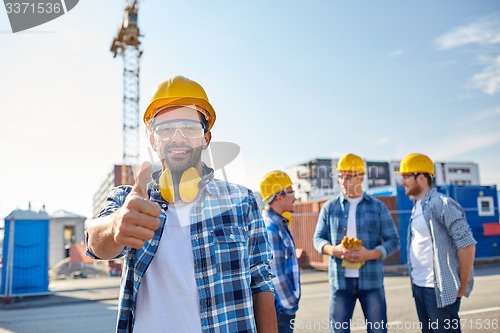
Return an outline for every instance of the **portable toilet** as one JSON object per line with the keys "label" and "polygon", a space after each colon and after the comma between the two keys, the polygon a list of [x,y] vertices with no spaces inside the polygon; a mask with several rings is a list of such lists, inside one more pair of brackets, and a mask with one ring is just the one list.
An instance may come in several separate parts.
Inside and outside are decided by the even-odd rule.
{"label": "portable toilet", "polygon": [[5,218],[4,231],[3,254],[3,263],[0,284],[0,297],[27,296],[32,295],[49,293],[48,286],[49,282],[48,275],[48,250],[49,228],[49,215],[44,211],[37,212],[29,210],[14,210],[10,215]]}

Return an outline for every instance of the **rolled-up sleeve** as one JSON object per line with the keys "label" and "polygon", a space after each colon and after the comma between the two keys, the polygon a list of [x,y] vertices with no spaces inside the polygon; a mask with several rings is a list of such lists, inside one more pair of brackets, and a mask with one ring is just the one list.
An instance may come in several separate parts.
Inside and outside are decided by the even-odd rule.
{"label": "rolled-up sleeve", "polygon": [[313,239],[313,244],[315,249],[322,255],[322,250],[324,246],[331,243],[331,233],[329,220],[329,210],[330,204],[325,204],[322,208],[319,215],[314,234]]}
{"label": "rolled-up sleeve", "polygon": [[457,249],[464,248],[473,245],[477,243],[473,236],[471,229],[466,219],[465,213],[462,207],[457,203],[455,201],[448,198],[444,198],[443,201],[443,210],[442,208],[444,222],[449,234],[453,240],[454,243]]}
{"label": "rolled-up sleeve", "polygon": [[381,234],[382,238],[384,241],[383,243],[375,248],[380,251],[382,255],[381,260],[384,260],[388,256],[396,252],[400,249],[400,240],[399,235],[389,211],[384,203],[380,203],[380,212]]}
{"label": "rolled-up sleeve", "polygon": [[249,199],[250,209],[248,214],[249,224],[249,248],[248,246],[250,267],[252,293],[255,294],[264,291],[275,291],[271,280],[273,276],[271,272],[271,266],[272,254],[267,235],[265,224],[256,201],[251,191],[249,191]]}
{"label": "rolled-up sleeve", "polygon": [[[125,201],[126,196],[129,194],[132,188],[131,186],[119,186],[113,188],[110,192],[106,200],[103,208],[96,217],[98,218],[107,216],[113,213],[121,207]],[[85,235],[86,255],[93,259],[100,259],[88,249],[88,233],[86,230]],[[125,247],[121,254],[115,258],[118,258],[124,255],[129,250]]]}

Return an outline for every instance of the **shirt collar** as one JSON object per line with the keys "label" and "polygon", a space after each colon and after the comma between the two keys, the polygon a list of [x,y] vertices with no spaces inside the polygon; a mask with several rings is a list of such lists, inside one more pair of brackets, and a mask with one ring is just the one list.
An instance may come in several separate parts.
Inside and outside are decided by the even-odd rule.
{"label": "shirt collar", "polygon": [[[365,193],[367,192],[363,192],[361,201],[360,202],[364,200],[369,201],[371,201],[371,197],[367,194]],[[342,192],[341,192],[339,196],[340,201],[343,203],[347,201],[347,199]]]}
{"label": "shirt collar", "polygon": [[280,223],[287,225],[287,221],[286,219],[271,208],[269,207],[270,208],[266,209],[268,216],[273,222]]}
{"label": "shirt collar", "polygon": [[423,204],[429,202],[431,198],[437,191],[435,187],[433,187],[426,193],[422,199],[421,203]]}

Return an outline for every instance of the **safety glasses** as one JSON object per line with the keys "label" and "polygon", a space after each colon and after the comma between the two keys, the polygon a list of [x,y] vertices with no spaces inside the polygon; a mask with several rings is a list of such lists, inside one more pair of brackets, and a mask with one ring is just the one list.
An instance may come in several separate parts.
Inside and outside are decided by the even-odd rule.
{"label": "safety glasses", "polygon": [[180,135],[184,138],[189,139],[194,139],[203,137],[204,133],[204,125],[200,122],[188,120],[183,120],[179,121],[177,120],[175,121],[171,121],[165,122],[158,124],[153,127],[153,134],[157,139],[162,140],[168,140],[173,139],[175,135]]}
{"label": "safety glasses", "polygon": [[295,191],[293,190],[289,191],[283,190],[280,194],[284,196],[285,195],[294,195]]}

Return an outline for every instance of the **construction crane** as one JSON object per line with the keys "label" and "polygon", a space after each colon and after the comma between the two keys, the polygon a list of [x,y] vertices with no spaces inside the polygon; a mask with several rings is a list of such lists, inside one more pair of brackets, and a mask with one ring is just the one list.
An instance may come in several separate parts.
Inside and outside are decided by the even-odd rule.
{"label": "construction crane", "polygon": [[142,52],[139,38],[142,37],[139,32],[138,21],[139,0],[127,0],[122,23],[120,28],[111,46],[111,51],[115,57],[119,55],[123,57],[123,62],[124,66],[123,71],[123,165],[137,165],[139,161],[139,100],[140,88],[139,83],[140,63],[140,59]]}

